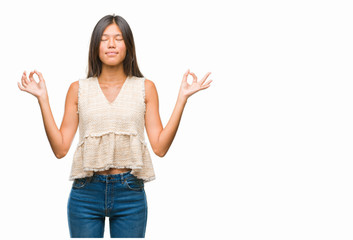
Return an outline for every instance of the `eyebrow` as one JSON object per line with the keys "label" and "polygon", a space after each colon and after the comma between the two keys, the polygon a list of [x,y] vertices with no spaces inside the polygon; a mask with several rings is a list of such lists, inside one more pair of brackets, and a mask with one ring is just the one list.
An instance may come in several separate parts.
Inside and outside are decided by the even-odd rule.
{"label": "eyebrow", "polygon": [[[107,34],[103,34],[102,36],[112,36],[108,34]],[[121,36],[121,34],[114,34],[116,35],[112,35],[114,36]]]}

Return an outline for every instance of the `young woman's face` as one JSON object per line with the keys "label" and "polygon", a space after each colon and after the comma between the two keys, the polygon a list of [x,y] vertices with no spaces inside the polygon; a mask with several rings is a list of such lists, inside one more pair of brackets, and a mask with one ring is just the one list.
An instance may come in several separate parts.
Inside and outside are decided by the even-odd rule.
{"label": "young woman's face", "polygon": [[109,25],[108,25],[106,29],[104,31],[101,39],[99,51],[99,57],[103,64],[105,64],[109,66],[114,66],[119,64],[122,63],[125,58],[126,54],[126,48],[124,40],[121,32],[118,26],[114,23],[113,23]]}

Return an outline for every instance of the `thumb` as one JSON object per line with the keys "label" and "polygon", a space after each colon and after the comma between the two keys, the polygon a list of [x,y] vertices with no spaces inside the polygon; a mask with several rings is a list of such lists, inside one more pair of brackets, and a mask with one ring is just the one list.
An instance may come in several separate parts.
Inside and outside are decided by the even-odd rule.
{"label": "thumb", "polygon": [[39,81],[43,81],[44,83],[44,77],[43,79],[42,73],[36,70],[33,71],[38,75]]}

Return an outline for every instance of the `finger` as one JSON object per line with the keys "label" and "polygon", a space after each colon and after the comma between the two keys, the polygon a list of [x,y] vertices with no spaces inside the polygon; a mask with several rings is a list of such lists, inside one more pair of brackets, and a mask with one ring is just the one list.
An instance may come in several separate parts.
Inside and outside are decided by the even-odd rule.
{"label": "finger", "polygon": [[17,84],[20,90],[23,91],[25,90],[18,81]]}
{"label": "finger", "polygon": [[202,86],[206,80],[211,73],[212,72],[208,72],[202,79],[200,83]]}
{"label": "finger", "polygon": [[34,71],[31,71],[29,75],[29,79],[30,81],[34,81],[33,75],[34,73]]}
{"label": "finger", "polygon": [[28,81],[26,76],[24,73],[21,78],[22,85],[25,87],[28,85]]}
{"label": "finger", "polygon": [[193,76],[193,83],[196,83],[197,82],[197,78],[195,74],[193,73],[191,73],[189,74]]}
{"label": "finger", "polygon": [[212,81],[213,80],[210,80],[205,83],[207,84],[202,85],[201,88],[202,90],[207,88],[211,86],[210,85]]}
{"label": "finger", "polygon": [[183,78],[183,82],[186,82],[187,81],[187,77],[190,71],[190,69],[189,69],[184,73]]}
{"label": "finger", "polygon": [[36,70],[33,71],[37,74],[37,75],[40,81],[44,81],[44,79],[41,72],[39,72]]}
{"label": "finger", "polygon": [[209,80],[204,84],[201,86],[208,85],[214,80],[209,79],[211,80]]}

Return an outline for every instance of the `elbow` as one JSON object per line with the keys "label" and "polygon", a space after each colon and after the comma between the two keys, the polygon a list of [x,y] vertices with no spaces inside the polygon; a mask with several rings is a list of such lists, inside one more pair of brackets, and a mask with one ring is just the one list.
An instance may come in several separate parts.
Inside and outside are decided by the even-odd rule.
{"label": "elbow", "polygon": [[163,158],[166,154],[166,152],[162,153],[163,152],[155,152],[155,153],[158,157]]}
{"label": "elbow", "polygon": [[65,155],[63,154],[55,154],[56,158],[59,159],[63,158]]}
{"label": "elbow", "polygon": [[153,148],[154,153],[159,157],[161,157],[161,158],[165,156],[167,152],[167,150],[157,149],[159,148]]}
{"label": "elbow", "polygon": [[60,159],[66,156],[67,152],[56,152],[55,155],[57,159]]}

